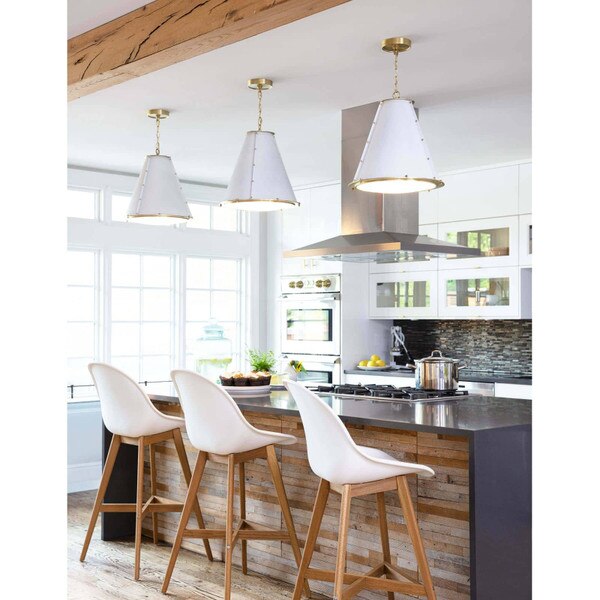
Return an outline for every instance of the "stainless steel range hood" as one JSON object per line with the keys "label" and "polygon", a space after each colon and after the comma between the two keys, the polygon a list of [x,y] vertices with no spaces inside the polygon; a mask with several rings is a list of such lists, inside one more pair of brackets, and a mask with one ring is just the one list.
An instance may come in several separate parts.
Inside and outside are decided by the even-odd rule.
{"label": "stainless steel range hood", "polygon": [[384,263],[426,260],[433,256],[446,255],[479,256],[480,250],[442,241],[419,234],[419,194],[383,195],[362,192],[351,189],[346,183],[353,180],[378,104],[376,102],[342,111],[342,164],[341,235],[293,250],[284,252],[284,257],[319,257],[323,259],[359,262],[377,262]]}

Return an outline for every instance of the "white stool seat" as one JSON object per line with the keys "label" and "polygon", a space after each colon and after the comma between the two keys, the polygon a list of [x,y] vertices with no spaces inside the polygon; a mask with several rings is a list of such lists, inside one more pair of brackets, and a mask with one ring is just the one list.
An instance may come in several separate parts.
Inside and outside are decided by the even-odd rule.
{"label": "white stool seat", "polygon": [[428,477],[435,474],[431,468],[418,464],[399,461],[381,450],[357,445],[353,440],[340,419],[324,401],[301,384],[288,380],[286,386],[294,398],[301,414],[306,436],[309,462],[316,475],[332,483],[341,485],[365,483],[411,474]]}
{"label": "white stool seat", "polygon": [[106,427],[111,433],[122,436],[135,438],[163,433],[185,425],[185,420],[181,418],[163,414],[156,408],[140,385],[122,371],[106,363],[91,363],[88,367],[97,389],[100,402],[102,417]]}
{"label": "white stool seat", "polygon": [[179,393],[179,399],[184,412],[188,436],[193,446],[198,450],[222,456],[250,451],[274,444],[285,445],[295,444],[298,439],[291,435],[257,429],[248,422],[231,396],[220,386],[194,372],[187,370],[173,370],[170,375]]}

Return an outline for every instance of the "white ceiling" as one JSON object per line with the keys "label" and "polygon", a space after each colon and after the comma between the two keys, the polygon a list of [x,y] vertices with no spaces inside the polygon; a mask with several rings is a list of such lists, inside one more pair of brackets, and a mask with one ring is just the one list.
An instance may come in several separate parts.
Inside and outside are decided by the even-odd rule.
{"label": "white ceiling", "polygon": [[[268,76],[275,80],[275,87],[264,94],[265,129],[274,130],[293,186],[340,179],[340,110],[391,96],[393,58],[379,49],[380,38],[403,34],[413,39],[413,49],[399,57],[401,94],[414,99],[435,164],[439,172],[529,158],[531,154],[531,3],[521,0],[355,0],[336,8],[71,102],[68,111],[68,159],[70,164],[138,173],[145,154],[154,151],[154,125],[145,115],[146,108],[163,107],[172,110],[172,117],[163,124],[161,138],[163,152],[172,156],[180,178],[227,184],[246,130],[256,128],[256,97],[244,84],[249,77]],[[68,32],[77,34],[143,4],[138,0],[71,0]]]}

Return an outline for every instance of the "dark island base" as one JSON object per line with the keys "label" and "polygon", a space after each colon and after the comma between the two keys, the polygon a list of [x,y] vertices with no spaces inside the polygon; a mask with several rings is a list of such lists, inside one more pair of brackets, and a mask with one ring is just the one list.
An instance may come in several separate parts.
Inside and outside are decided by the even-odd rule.
{"label": "dark island base", "polygon": [[[348,423],[348,429],[357,443],[382,449],[399,459],[431,465],[437,473],[434,479],[408,478],[439,600],[525,600],[531,598],[531,425],[466,432],[461,436],[428,431],[402,430],[396,422],[390,428]],[[244,409],[245,416],[258,427],[297,435],[299,444],[279,450],[283,475],[301,545],[305,539],[318,481],[309,468],[301,423],[298,417],[274,409],[272,414]],[[369,497],[353,502],[348,550],[349,568],[360,571],[382,559],[375,501]],[[265,463],[248,463],[246,474],[249,519],[270,526],[280,526],[281,518]],[[289,545],[281,542],[256,542],[248,545],[249,569],[292,583],[297,571]],[[222,527],[226,486],[225,472],[220,465],[209,463],[199,495],[207,527]],[[392,556],[399,567],[416,577],[416,566],[397,498],[387,493]],[[136,447],[121,447],[106,501],[135,502]],[[161,494],[183,499],[186,489],[172,444],[162,444],[157,447],[157,469]],[[326,514],[314,559],[326,569],[334,565],[339,514],[338,500],[331,499]],[[133,535],[135,515],[106,513],[102,515],[102,539],[109,540]],[[173,542],[179,515],[165,513],[159,515],[159,536],[162,541]],[[158,402],[156,407],[170,414],[181,414],[179,404]],[[188,540],[183,546],[201,554],[205,553],[200,540]],[[191,464],[195,463],[196,453],[183,434]],[[314,584],[313,589],[332,595],[329,584]],[[381,596],[367,591],[360,598],[377,600]],[[221,549],[220,542],[211,541],[216,557]],[[106,455],[111,434],[104,430]],[[396,593],[396,598],[410,598]]]}

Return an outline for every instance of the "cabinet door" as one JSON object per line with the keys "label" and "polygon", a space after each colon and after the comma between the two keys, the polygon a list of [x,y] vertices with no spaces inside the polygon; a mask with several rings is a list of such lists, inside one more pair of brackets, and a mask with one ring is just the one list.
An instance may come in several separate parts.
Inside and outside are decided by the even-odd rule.
{"label": "cabinet door", "polygon": [[439,316],[445,318],[520,318],[520,283],[519,278],[520,270],[517,266],[506,268],[442,270],[438,271],[439,279]]}
{"label": "cabinet door", "polygon": [[438,206],[439,222],[488,218],[499,216],[517,215],[519,207],[519,169],[517,165],[443,176],[445,186],[438,190],[439,201]]}
{"label": "cabinet door", "polygon": [[532,265],[532,214],[522,215],[519,218],[519,264],[523,266],[528,266]]}
{"label": "cabinet door", "polygon": [[532,399],[532,385],[527,385],[515,384],[495,383],[495,397],[521,399]]}
{"label": "cabinet door", "polygon": [[383,273],[370,275],[369,305],[371,318],[431,318],[437,316],[437,280],[435,271],[424,271],[415,273]]}
{"label": "cabinet door", "polygon": [[532,164],[529,163],[519,165],[519,214],[532,213]]}
{"label": "cabinet door", "polygon": [[439,225],[439,238],[443,241],[447,241],[472,248],[478,248],[481,252],[481,257],[462,257],[458,255],[448,255],[439,259],[439,269],[446,269],[470,268],[504,266],[518,266],[519,246],[519,220],[517,216],[488,219],[482,219],[449,223],[443,223]]}
{"label": "cabinet door", "polygon": [[282,210],[282,250],[291,250],[311,243],[310,234],[310,189],[295,191],[296,198],[300,203],[300,207],[294,207]]}
{"label": "cabinet door", "polygon": [[[413,259],[406,259],[391,263],[381,263],[373,262],[369,263],[369,273],[398,273],[420,271],[432,271],[437,269],[438,263],[438,258],[433,256],[428,258],[421,257]],[[438,226],[435,224],[419,225],[419,234],[431,237],[437,240],[438,236]]]}
{"label": "cabinet door", "polygon": [[[310,239],[309,243],[314,243],[340,235],[341,231],[341,184],[335,184],[311,188],[310,203]],[[311,257],[309,261],[309,269],[311,273],[318,274],[337,273],[341,272],[341,263],[337,261],[329,261]]]}

